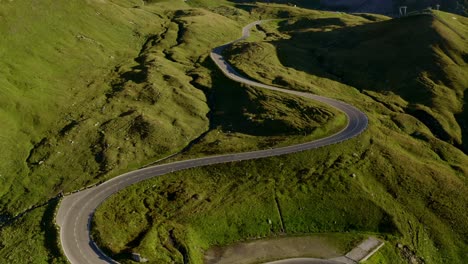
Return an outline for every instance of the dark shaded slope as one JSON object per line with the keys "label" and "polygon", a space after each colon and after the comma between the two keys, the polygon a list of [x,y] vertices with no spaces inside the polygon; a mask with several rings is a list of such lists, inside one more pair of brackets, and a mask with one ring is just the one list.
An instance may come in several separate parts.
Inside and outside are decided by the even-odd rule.
{"label": "dark shaded slope", "polygon": [[446,0],[442,1],[438,0],[262,0],[230,0],[231,2],[238,3],[253,3],[257,2],[272,3],[295,5],[300,7],[338,11],[350,12],[386,14],[387,15],[398,15],[400,6],[407,6],[407,11],[410,12],[421,10],[430,7],[436,9],[438,3],[441,10],[463,15],[468,15],[468,0]]}
{"label": "dark shaded slope", "polygon": [[235,3],[254,3],[258,2],[273,3],[283,4],[296,5],[301,7],[310,8],[316,8],[320,7],[320,0],[266,0],[262,1],[254,0],[228,0]]}
{"label": "dark shaded slope", "polygon": [[[407,102],[404,111],[422,121],[437,137],[462,149],[468,151],[463,145],[462,138],[466,138],[467,129],[462,129],[463,116],[464,92],[468,86],[467,69],[467,45],[464,36],[467,32],[466,19],[438,12],[436,15],[421,15],[352,27],[340,28],[331,31],[303,30],[308,27],[301,21],[282,24],[282,29],[292,36],[292,40],[278,40],[275,44],[283,64],[312,74],[337,80],[356,87],[362,92],[373,91],[394,94],[401,97]],[[310,60],[303,60],[305,54],[309,55]],[[294,48],[290,47],[291,42],[295,43]]]}
{"label": "dark shaded slope", "polygon": [[335,10],[341,10],[351,12],[379,13],[380,14],[390,14],[394,13],[393,2],[392,0],[321,0],[320,3],[322,8],[330,9]]}

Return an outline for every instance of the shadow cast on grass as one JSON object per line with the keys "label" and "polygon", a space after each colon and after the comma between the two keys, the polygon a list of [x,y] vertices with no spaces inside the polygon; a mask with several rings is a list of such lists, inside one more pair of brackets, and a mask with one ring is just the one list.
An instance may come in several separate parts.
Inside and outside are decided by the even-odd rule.
{"label": "shadow cast on grass", "polygon": [[450,83],[444,72],[434,63],[437,59],[433,51],[433,45],[443,44],[443,40],[431,27],[433,20],[432,16],[423,15],[349,27],[338,28],[328,31],[303,30],[317,27],[340,26],[342,21],[335,19],[320,19],[316,20],[302,19],[292,24],[280,23],[279,31],[285,31],[291,35],[291,39],[283,39],[270,42],[277,48],[278,57],[283,65],[314,75],[338,81],[355,87],[360,90],[387,91],[392,91],[400,95],[406,100],[413,103],[429,104],[433,96],[431,90],[426,87],[421,79],[421,72],[427,72],[445,82]]}
{"label": "shadow cast on grass", "polygon": [[[204,91],[209,103],[211,111],[210,116],[210,128],[220,128],[226,132],[236,132],[256,136],[274,136],[294,134],[297,133],[282,121],[274,119],[259,122],[249,119],[248,114],[255,114],[262,115],[269,111],[261,105],[261,102],[267,100],[267,96],[262,92],[248,86],[242,85],[225,77],[219,70],[214,70],[211,74],[211,89],[203,86],[195,81],[191,83],[198,88]],[[206,59],[201,66],[211,69],[216,69],[216,65],[210,60]]]}
{"label": "shadow cast on grass", "polygon": [[[458,144],[449,132],[451,128],[442,126],[432,112],[421,112],[421,105],[431,108],[436,112],[451,106],[437,104],[437,100],[443,100],[444,92],[437,87],[441,85],[448,88],[459,86],[443,66],[449,63],[443,56],[439,55],[440,51],[451,56],[457,53],[439,31],[445,27],[435,28],[435,17],[430,14],[425,14],[350,27],[335,27],[341,25],[339,19],[320,19],[316,20],[300,19],[293,23],[286,21],[279,24],[279,30],[291,35],[291,39],[281,39],[270,42],[276,47],[278,58],[283,65],[313,75],[343,83],[355,87],[362,92],[366,90],[371,91],[396,94],[409,103],[404,112],[422,121],[433,133],[436,137],[453,145],[466,153],[466,143]],[[460,126],[465,127],[466,110],[462,114],[455,115]],[[328,26],[330,30],[314,30],[314,28]],[[462,137],[466,138],[466,132]]]}
{"label": "shadow cast on grass", "polygon": [[49,263],[56,263],[53,261],[59,259],[64,260],[64,259],[60,244],[60,237],[59,232],[56,227],[54,223],[55,223],[55,212],[60,200],[58,197],[49,201],[47,205],[43,216],[41,220],[41,229],[45,234],[44,247],[48,249],[49,255]]}

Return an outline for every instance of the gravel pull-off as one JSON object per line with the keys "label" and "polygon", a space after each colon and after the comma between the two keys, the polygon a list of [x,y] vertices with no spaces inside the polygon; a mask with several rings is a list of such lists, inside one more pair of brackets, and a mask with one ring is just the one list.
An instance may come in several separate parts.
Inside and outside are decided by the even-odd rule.
{"label": "gravel pull-off", "polygon": [[343,263],[348,264],[352,264],[367,260],[367,259],[380,249],[384,244],[384,242],[378,239],[373,237],[369,237],[369,238],[360,243],[360,244],[349,252],[344,256],[332,259],[332,260]]}
{"label": "gravel pull-off", "polygon": [[369,237],[369,238],[360,243],[359,245],[343,256],[330,259],[303,258],[293,258],[281,260],[265,263],[266,264],[356,264],[362,261],[366,260],[381,248],[384,244],[384,242],[378,239],[373,237]]}

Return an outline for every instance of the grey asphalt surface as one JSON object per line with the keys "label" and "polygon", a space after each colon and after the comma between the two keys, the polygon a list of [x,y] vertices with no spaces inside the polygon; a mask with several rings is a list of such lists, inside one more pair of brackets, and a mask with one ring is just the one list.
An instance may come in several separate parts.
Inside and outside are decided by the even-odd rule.
{"label": "grey asphalt surface", "polygon": [[[202,166],[275,156],[298,152],[338,143],[356,136],[367,128],[368,120],[366,115],[353,106],[333,99],[302,92],[283,89],[259,83],[241,76],[221,56],[222,50],[234,42],[231,42],[213,50],[210,56],[227,77],[238,82],[258,87],[313,99],[330,105],[344,112],[348,118],[348,124],[343,130],[331,136],[310,142],[285,147],[241,153],[221,155],[182,161],[144,168],[121,175],[92,188],[81,191],[64,197],[57,212],[56,221],[60,228],[60,240],[65,255],[72,264],[117,263],[102,252],[93,242],[90,235],[90,226],[94,212],[100,204],[113,194],[131,185],[154,177],[181,170]],[[250,24],[244,28],[242,38],[236,41],[244,39],[250,35],[250,28],[262,22],[260,20]],[[332,262],[316,262],[320,263],[334,263]]]}
{"label": "grey asphalt surface", "polygon": [[281,260],[265,263],[266,264],[343,264],[340,262],[338,262],[330,260],[321,259],[305,258],[293,258],[291,259]]}

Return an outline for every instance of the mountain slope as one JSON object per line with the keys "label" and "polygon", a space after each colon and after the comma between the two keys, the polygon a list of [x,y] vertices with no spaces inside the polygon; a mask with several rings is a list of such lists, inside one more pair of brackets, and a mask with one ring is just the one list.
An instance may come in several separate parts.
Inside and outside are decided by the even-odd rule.
{"label": "mountain slope", "polygon": [[[286,14],[303,12],[301,17],[267,22],[257,27],[252,38],[235,45],[224,54],[239,71],[258,81],[292,89],[303,90],[343,100],[362,109],[369,117],[369,129],[357,138],[336,145],[286,156],[187,170],[132,186],[107,200],[95,213],[94,232],[100,244],[108,253],[125,262],[127,252],[140,252],[156,263],[189,262],[202,263],[202,253],[210,247],[231,244],[237,241],[284,235],[303,235],[326,232],[359,234],[370,232],[387,240],[386,246],[368,263],[464,263],[468,244],[467,200],[468,156],[457,148],[456,137],[461,138],[461,131],[446,125],[446,120],[424,104],[445,113],[456,125],[458,116],[464,113],[461,106],[463,98],[452,98],[464,90],[464,67],[465,41],[460,41],[461,36],[442,36],[435,29],[446,32],[448,26],[464,28],[464,20],[452,22],[452,14],[436,13],[439,17],[423,16],[394,20],[381,16],[340,14],[333,12],[308,11],[297,8],[270,4],[251,7],[251,16],[274,14],[281,18]],[[433,89],[417,80],[421,69],[432,73],[429,79],[440,84]],[[414,114],[417,109],[430,109],[429,115],[442,125],[435,125]],[[437,137],[437,127],[454,134],[452,144]],[[129,230],[124,229],[131,220],[140,223]],[[394,36],[402,36],[390,45],[385,43]],[[395,54],[411,57],[408,64]],[[122,204],[126,204],[127,213],[120,214]],[[450,54],[458,64],[445,59]],[[451,95],[446,102],[440,93]],[[442,55],[436,47],[445,47]],[[383,86],[396,79],[392,86]]]}
{"label": "mountain slope", "polygon": [[412,12],[421,10],[429,7],[436,9],[438,3],[441,10],[467,16],[468,14],[468,0],[448,0],[444,1],[432,0],[265,0],[261,1],[249,0],[230,0],[231,2],[240,3],[275,3],[293,5],[305,8],[309,8],[336,11],[341,11],[355,13],[367,13],[384,14],[394,16],[399,16],[399,6],[407,6],[407,12]]}
{"label": "mountain slope", "polygon": [[200,155],[271,147],[292,139],[304,142],[304,130],[312,137],[321,137],[342,127],[345,120],[344,115],[324,105],[287,98],[240,87],[211,72],[215,65],[208,59],[211,49],[237,37],[244,21],[251,20],[245,12],[227,5],[219,7],[220,1],[126,1],[122,0],[102,1],[71,1],[56,3],[49,1],[22,1],[0,2],[0,31],[3,37],[0,41],[0,191],[0,263],[60,263],[64,261],[55,224],[55,210],[61,195],[95,184],[183,150],[191,150],[192,143],[201,140],[210,144],[199,150],[193,150]]}
{"label": "mountain slope", "polygon": [[[171,21],[172,12],[164,2],[154,7],[156,11],[140,9],[141,1],[69,1],[57,4],[47,1],[40,1],[32,5],[27,1],[14,1],[0,4],[2,38],[0,45],[1,66],[0,115],[2,119],[0,166],[1,183],[0,192],[0,214],[14,214],[56,195],[95,183],[109,175],[176,152],[208,128],[206,99],[204,93],[190,84],[191,80],[182,64],[161,52],[166,48],[179,45],[177,37],[179,26],[176,19]],[[189,58],[181,57],[180,62]]]}
{"label": "mountain slope", "polygon": [[[310,56],[314,56],[322,73],[301,61],[295,60],[298,56],[282,56],[286,65],[332,78],[356,87],[365,93],[372,94],[371,91],[399,96],[406,102],[399,106],[400,110],[412,115],[428,126],[437,137],[467,152],[466,143],[467,131],[464,127],[464,105],[466,101],[464,94],[468,86],[467,65],[468,44],[466,40],[468,22],[466,18],[439,12],[432,15],[422,15],[348,28],[339,29],[327,32],[301,31],[294,32],[294,25],[303,26],[303,22],[284,26],[284,30],[289,30],[297,50],[305,50]],[[278,41],[279,51],[281,53],[282,41]],[[288,53],[294,51],[287,49]]]}
{"label": "mountain slope", "polygon": [[[125,260],[131,250],[148,254],[156,263],[189,260],[201,263],[203,251],[211,246],[262,236],[327,232],[358,234],[370,232],[389,241],[372,262],[464,263],[468,248],[467,197],[468,156],[460,150],[466,148],[467,93],[466,76],[466,19],[445,13],[392,20],[382,16],[344,14],[314,11],[280,5],[248,5],[237,9],[214,0],[174,1],[155,0],[151,1],[96,0],[63,2],[18,0],[0,3],[0,29],[5,37],[0,40],[0,116],[2,121],[0,129],[0,263],[64,263],[53,218],[58,200],[54,199],[12,221],[9,217],[60,193],[81,188],[143,165],[193,144],[182,158],[223,152],[275,146],[278,133],[300,137],[304,129],[310,131],[339,115],[323,106],[242,87],[225,80],[206,56],[211,48],[238,37],[241,26],[259,17],[301,17],[284,21],[272,21],[256,28],[253,37],[258,43],[241,42],[226,54],[239,70],[262,82],[308,91],[343,100],[357,106],[369,115],[370,125],[367,132],[352,140],[313,151],[280,157],[189,170],[151,180],[128,188],[106,202],[96,213],[95,232],[105,247]],[[208,129],[206,137],[192,141]]]}

